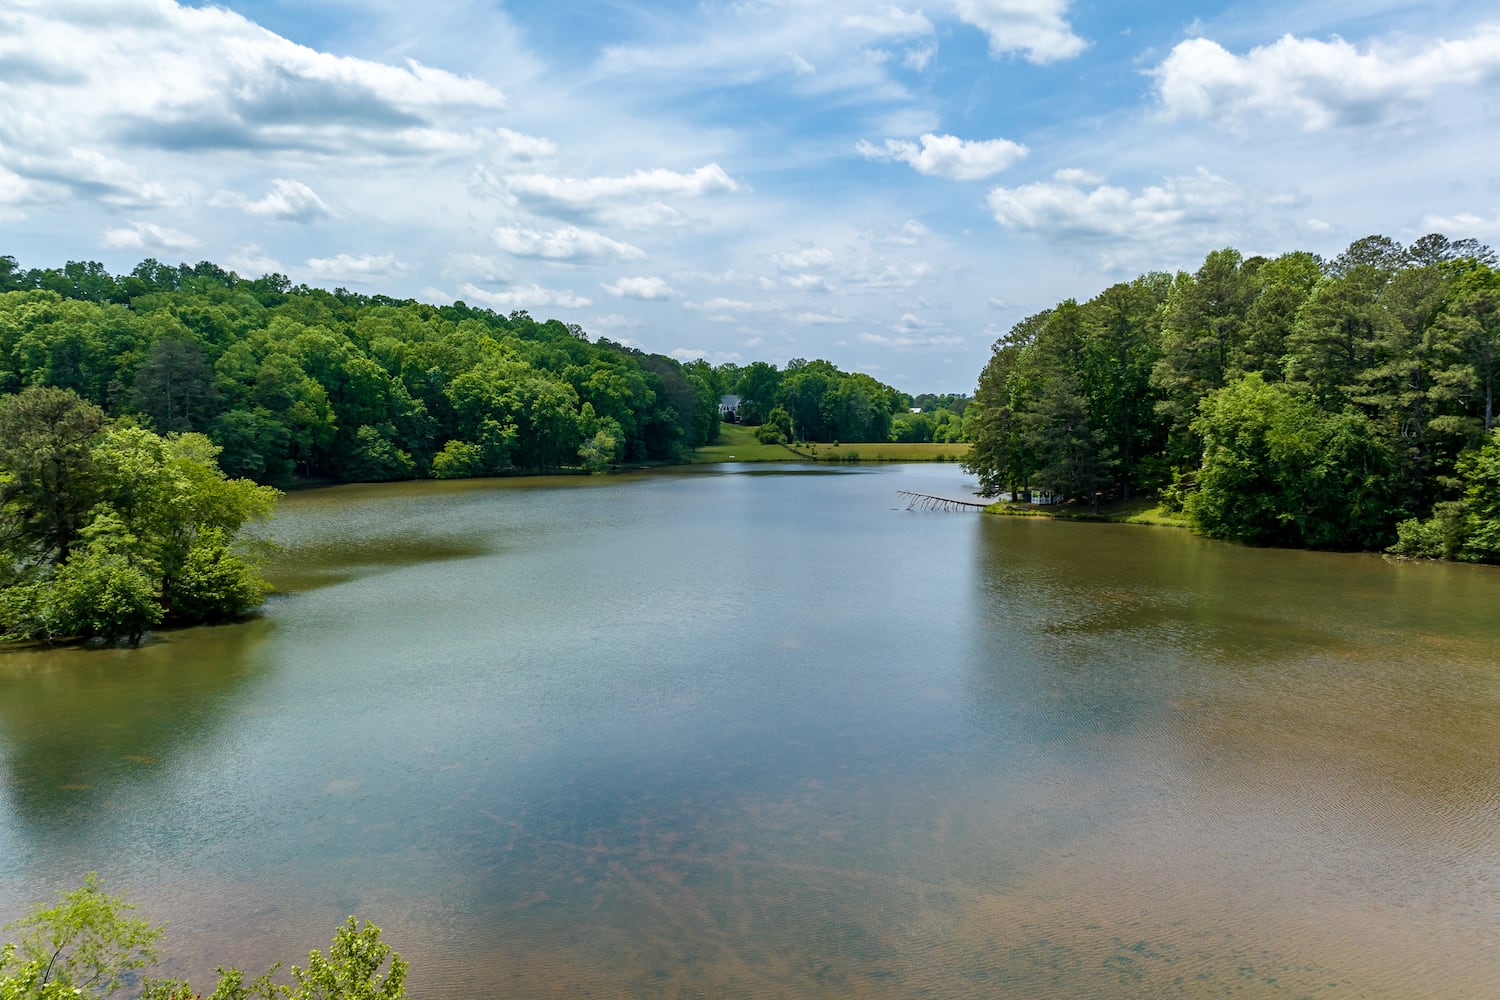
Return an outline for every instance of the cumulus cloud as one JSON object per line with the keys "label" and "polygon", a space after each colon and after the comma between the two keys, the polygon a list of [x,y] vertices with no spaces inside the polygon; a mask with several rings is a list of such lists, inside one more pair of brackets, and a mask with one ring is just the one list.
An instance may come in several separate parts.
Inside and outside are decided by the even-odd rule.
{"label": "cumulus cloud", "polygon": [[101,238],[102,243],[106,248],[135,250],[154,249],[176,251],[188,250],[200,245],[202,241],[184,232],[152,223],[136,222],[127,227],[106,229]]}
{"label": "cumulus cloud", "polygon": [[1026,156],[1029,151],[1026,146],[1004,139],[966,141],[951,135],[936,135],[928,132],[920,137],[920,146],[911,141],[889,138],[880,147],[862,139],[856,145],[857,151],[867,158],[905,162],[924,175],[937,176],[955,180],[974,180],[987,178],[1005,169]]}
{"label": "cumulus cloud", "polygon": [[[40,4],[26,6],[11,22],[21,37],[70,54],[69,63],[85,80],[72,87],[53,85],[56,95],[66,98],[71,89],[95,104],[91,118],[140,144],[172,148],[320,148],[317,132],[332,125],[369,131],[371,139],[441,128],[439,120],[454,112],[500,108],[504,97],[489,84],[409,61],[403,67],[322,52],[292,42],[222,7],[188,7],[164,0],[120,0],[103,15],[99,4]],[[434,137],[418,138],[418,145],[428,146]]]}
{"label": "cumulus cloud", "polygon": [[325,281],[346,281],[363,282],[385,279],[403,274],[410,270],[409,266],[396,258],[394,254],[389,253],[381,255],[364,254],[360,255],[340,254],[330,258],[312,258],[307,260],[304,266],[315,279]]}
{"label": "cumulus cloud", "polygon": [[1481,27],[1468,37],[1430,42],[1420,47],[1371,45],[1363,50],[1336,36],[1327,41],[1284,36],[1271,45],[1254,48],[1240,57],[1207,38],[1195,38],[1180,42],[1157,68],[1150,72],[1163,110],[1168,117],[1208,119],[1235,124],[1252,117],[1291,119],[1310,132],[1337,126],[1358,126],[1394,119],[1447,95],[1448,88],[1480,86],[1500,79],[1500,24]]}
{"label": "cumulus cloud", "polygon": [[613,296],[643,300],[660,300],[669,298],[675,293],[662,278],[655,276],[643,276],[639,277],[624,277],[615,282],[600,285]]}
{"label": "cumulus cloud", "polygon": [[1073,31],[1066,18],[1068,0],[954,0],[953,7],[959,19],[978,28],[988,36],[991,55],[999,56],[1019,51],[1028,62],[1043,64],[1077,56],[1087,48],[1088,43]]}
{"label": "cumulus cloud", "polygon": [[1169,179],[1134,192],[1122,187],[1082,179],[1078,174],[1062,170],[1049,182],[1037,182],[1014,188],[997,187],[990,191],[987,202],[996,221],[1007,229],[1042,235],[1053,241],[1092,243],[1106,248],[1103,257],[1110,267],[1144,254],[1165,253],[1183,246],[1195,246],[1229,238],[1227,230],[1238,229],[1245,212],[1248,197],[1239,186],[1202,168],[1194,173]]}
{"label": "cumulus cloud", "polygon": [[510,226],[497,228],[491,236],[500,249],[515,256],[569,263],[597,263],[626,260],[638,260],[645,256],[644,251],[633,245],[613,239],[596,232],[571,226],[548,232]]}
{"label": "cumulus cloud", "polygon": [[592,300],[568,290],[546,288],[536,284],[520,286],[499,292],[488,291],[472,284],[466,284],[461,287],[464,298],[473,300],[501,310],[529,309],[550,307],[569,308],[582,308],[592,304]]}
{"label": "cumulus cloud", "polygon": [[1088,188],[1073,179],[1033,183],[1014,188],[997,187],[990,192],[988,202],[996,221],[1009,229],[1044,232],[1076,238],[1105,239],[1140,236],[1189,223],[1218,220],[1226,204],[1240,201],[1240,189],[1226,180],[1201,169],[1195,174],[1172,179],[1134,193],[1124,188],[1101,183]]}
{"label": "cumulus cloud", "polygon": [[[517,133],[486,131],[474,116],[501,108],[503,95],[487,83],[409,61],[400,66],[321,52],[288,40],[220,6],[186,6],[169,0],[117,0],[109,4],[61,1],[6,4],[0,33],[0,56],[6,67],[6,100],[0,106],[0,167],[33,183],[31,196],[57,202],[83,198],[131,208],[175,203],[164,185],[144,178],[143,158],[218,150],[285,151],[353,157],[445,155],[527,145]],[[277,203],[286,193],[272,192],[263,210],[269,216],[298,217],[298,209]],[[66,60],[53,59],[48,53],[66,53]]]}
{"label": "cumulus cloud", "polygon": [[568,218],[610,219],[626,224],[659,224],[673,219],[677,213],[661,199],[691,199],[738,192],[741,186],[716,163],[710,163],[689,172],[680,172],[664,169],[640,170],[625,176],[611,177],[569,178],[537,173],[511,176],[503,184],[509,194],[534,212]]}
{"label": "cumulus cloud", "polygon": [[[0,169],[19,179],[28,200],[39,202],[81,198],[125,208],[170,207],[179,203],[160,182],[145,180],[137,169],[116,156],[81,145],[48,148],[47,142],[31,143],[26,128],[10,127],[7,117],[46,118],[51,116],[20,115],[16,109],[0,102]],[[12,136],[14,145],[7,145],[4,138]]]}
{"label": "cumulus cloud", "polygon": [[222,192],[210,201],[212,205],[239,207],[248,214],[301,223],[308,223],[329,217],[331,213],[327,206],[312,188],[297,180],[281,178],[272,179],[270,190],[261,198],[253,201],[234,193]]}

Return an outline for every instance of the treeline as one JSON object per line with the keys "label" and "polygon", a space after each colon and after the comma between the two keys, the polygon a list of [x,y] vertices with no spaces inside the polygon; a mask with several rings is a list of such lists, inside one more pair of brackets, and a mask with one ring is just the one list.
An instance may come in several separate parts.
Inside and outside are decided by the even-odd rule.
{"label": "treeline", "polygon": [[148,259],[118,278],[96,262],[70,262],[61,268],[23,270],[11,257],[0,257],[0,394],[39,384],[69,389],[114,417],[129,416],[160,434],[202,432],[220,447],[219,463],[227,474],[273,484],[300,478],[349,481],[471,476],[577,467],[598,471],[619,463],[670,461],[718,436],[722,396],[739,392],[746,422],[761,423],[774,414],[787,440],[885,440],[911,400],[867,375],[849,375],[825,361],[793,361],[783,372],[768,364],[714,366],[647,353],[600,338],[591,342],[579,326],[454,303],[446,306],[292,284],[281,274],[246,279],[209,262],[173,267]]}
{"label": "treeline", "polygon": [[715,370],[726,393],[739,397],[735,420],[760,427],[756,435],[765,443],[797,442],[964,441],[961,415],[968,400],[963,396],[925,394],[915,399],[863,373],[846,373],[824,360],[792,359],[783,370],[762,361],[742,367],[728,363]]}
{"label": "treeline", "polygon": [[1307,252],[1245,258],[1234,249],[1215,250],[1195,273],[1150,273],[1110,287],[1085,303],[1069,300],[1020,322],[995,345],[965,419],[974,443],[967,463],[989,494],[1043,489],[1088,502],[1156,490],[1206,535],[1264,544],[1396,551],[1488,561],[1500,558],[1500,444],[1495,433],[1495,392],[1500,373],[1500,273],[1489,247],[1433,234],[1405,247],[1387,236],[1367,236],[1330,261]]}

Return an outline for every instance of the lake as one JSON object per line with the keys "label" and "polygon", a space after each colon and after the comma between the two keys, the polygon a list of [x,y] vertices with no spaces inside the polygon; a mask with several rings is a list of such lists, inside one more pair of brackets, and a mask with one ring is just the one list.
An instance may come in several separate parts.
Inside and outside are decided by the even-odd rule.
{"label": "lake", "polygon": [[1169,529],[907,511],[898,489],[967,499],[975,484],[953,466],[819,467],[726,465],[603,478],[406,483],[291,494],[275,523],[277,596],[247,624],[163,633],[138,650],[61,650],[0,654],[0,922],[96,870],[168,929],[169,971],[209,987],[213,965],[303,961],[349,913],[370,919],[414,966],[409,988],[418,997],[1486,997],[1500,988],[1500,570],[1230,546]]}

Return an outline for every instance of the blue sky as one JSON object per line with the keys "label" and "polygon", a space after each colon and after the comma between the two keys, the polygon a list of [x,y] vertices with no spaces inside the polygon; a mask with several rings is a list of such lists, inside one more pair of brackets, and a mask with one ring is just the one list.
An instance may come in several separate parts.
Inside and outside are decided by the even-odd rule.
{"label": "blue sky", "polygon": [[1300,248],[1330,255],[1369,232],[1409,241],[1431,231],[1500,243],[1500,14],[1484,3],[1089,4],[1054,0],[942,0],[935,2],[498,3],[487,0],[241,0],[213,6],[162,0],[6,0],[0,19],[0,250],[30,267],[94,258],[121,272],[149,255],[169,262],[211,260],[250,276],[276,270],[299,282],[553,316],[645,350],[716,362],[822,357],[912,391],[971,391],[993,341],[1024,315],[1149,270],[1191,269],[1218,246],[1269,255]]}

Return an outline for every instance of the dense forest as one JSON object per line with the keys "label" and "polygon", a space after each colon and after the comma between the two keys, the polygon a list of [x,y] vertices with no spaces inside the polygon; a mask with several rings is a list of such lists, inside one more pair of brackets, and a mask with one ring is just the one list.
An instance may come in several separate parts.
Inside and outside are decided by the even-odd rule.
{"label": "dense forest", "polygon": [[150,259],[118,278],[96,262],[70,262],[61,268],[22,269],[12,257],[0,257],[0,394],[39,384],[72,390],[113,417],[129,416],[159,434],[202,432],[220,448],[219,463],[228,474],[270,484],[300,479],[355,481],[484,475],[672,460],[717,437],[722,396],[739,395],[738,420],[771,424],[767,436],[810,441],[957,440],[962,426],[951,405],[912,415],[910,398],[866,375],[842,372],[827,361],[712,366],[702,360],[685,363],[586,335],[577,325],[455,304],[442,306],[298,285],[277,274],[246,280],[211,263],[172,267]]}
{"label": "dense forest", "polygon": [[1494,252],[1472,240],[1451,241],[1434,233],[1406,247],[1386,236],[1366,236],[1329,261],[1307,252],[1246,258],[1232,248],[1211,252],[1195,273],[1150,273],[1110,287],[1084,303],[1070,300],[1021,321],[995,345],[965,419],[974,443],[967,463],[989,495],[1043,488],[1090,504],[1156,490],[1203,534],[1261,544],[1378,550],[1484,561],[1500,560],[1500,441],[1495,428],[1495,395],[1500,373],[1500,277]]}

